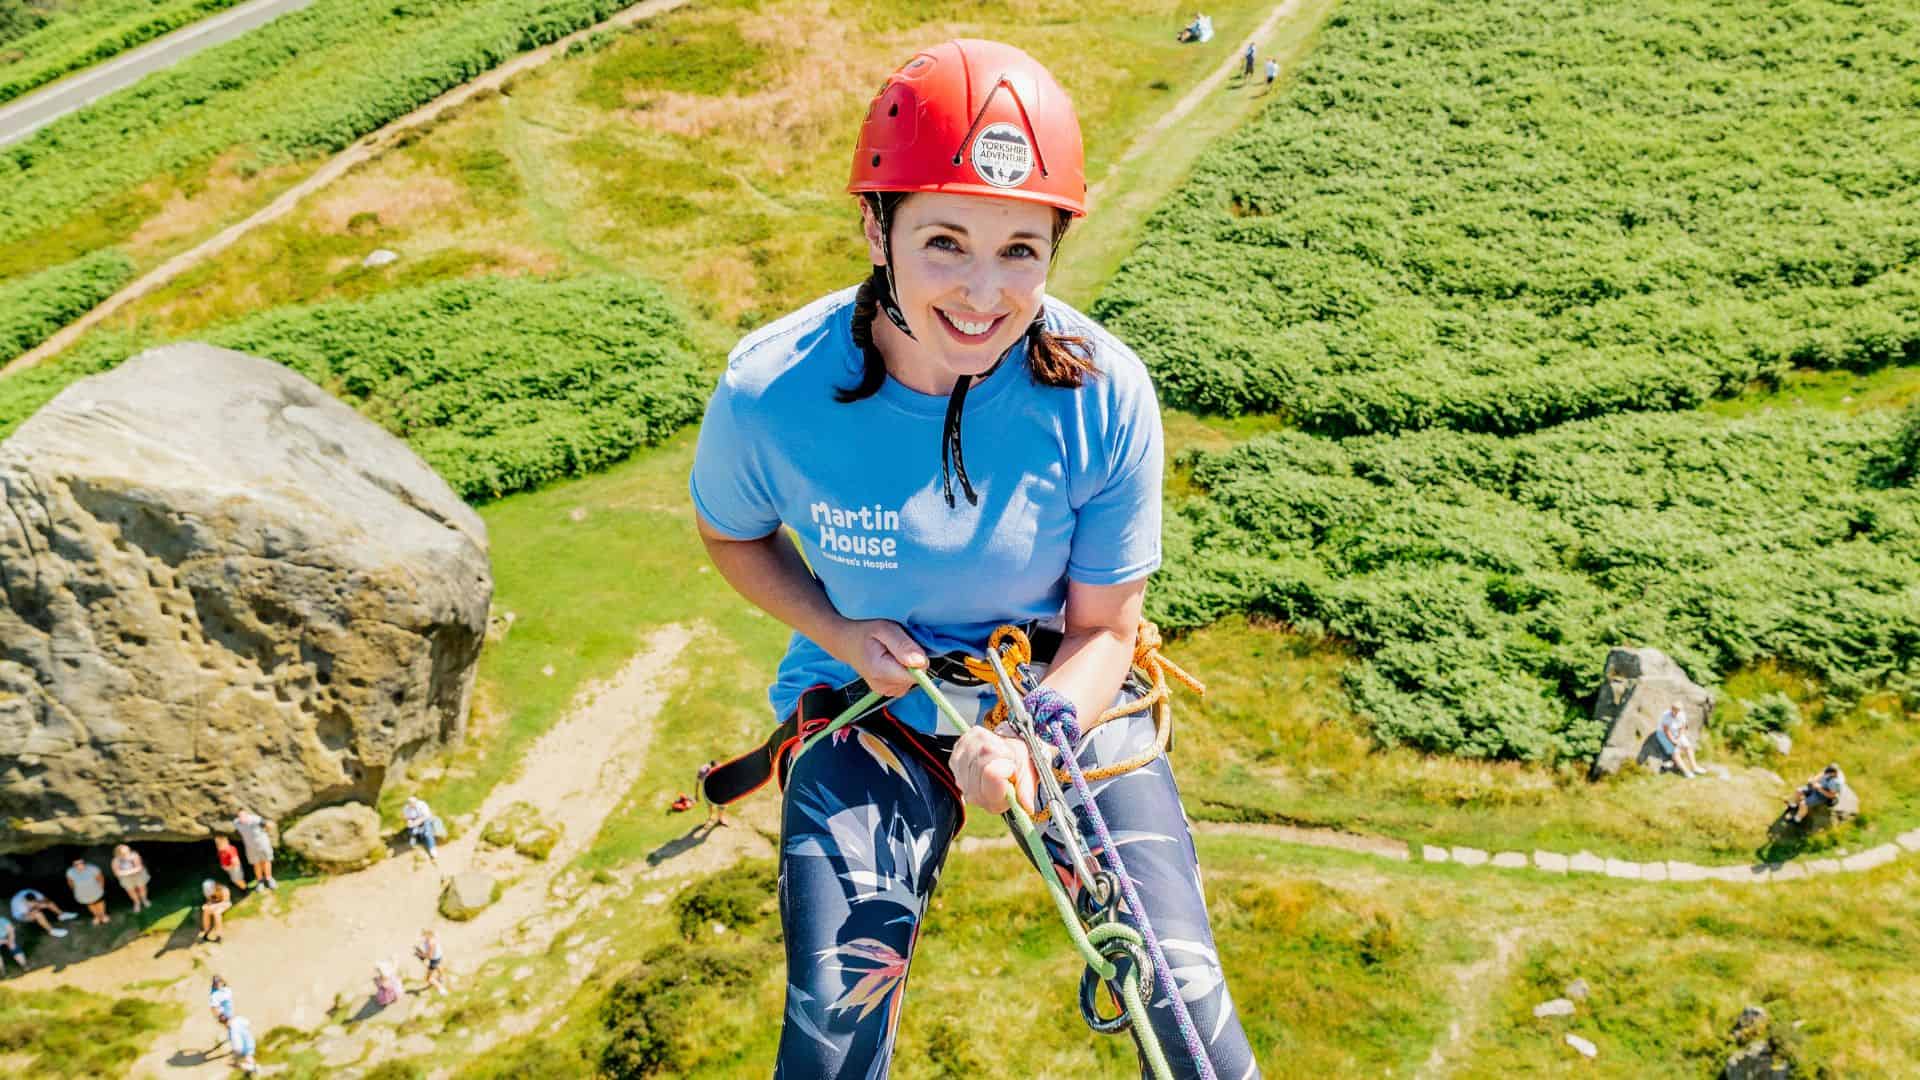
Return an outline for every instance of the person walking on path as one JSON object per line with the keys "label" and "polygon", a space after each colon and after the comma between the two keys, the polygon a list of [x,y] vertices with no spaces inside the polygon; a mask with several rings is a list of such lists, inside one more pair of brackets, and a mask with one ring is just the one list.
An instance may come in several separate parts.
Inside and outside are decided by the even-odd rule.
{"label": "person walking on path", "polygon": [[232,907],[232,894],[228,887],[211,879],[205,879],[202,886],[203,900],[201,907],[199,940],[216,943],[223,941],[223,915]]}
{"label": "person walking on path", "polygon": [[245,873],[242,867],[240,851],[226,835],[219,834],[214,837],[218,862],[221,868],[227,875],[235,889],[244,891],[246,887]]}
{"label": "person walking on path", "polygon": [[91,925],[105,925],[110,921],[105,909],[105,877],[99,868],[82,857],[76,857],[66,872],[65,876],[77,904],[86,908],[91,914]]}
{"label": "person walking on path", "polygon": [[410,847],[424,843],[428,858],[437,864],[436,845],[441,824],[425,800],[416,795],[409,797],[403,805],[402,816],[409,835]]}
{"label": "person walking on path", "polygon": [[[29,967],[23,951],[19,944],[17,933],[14,923],[6,918],[0,916],[0,949],[6,956],[11,956],[15,964],[24,972]],[[0,960],[0,974],[4,974],[5,962]]]}
{"label": "person walking on path", "polygon": [[248,1019],[234,1014],[228,1018],[226,1025],[229,1049],[234,1065],[244,1073],[251,1075],[257,1073],[256,1045]]}
{"label": "person walking on path", "polygon": [[422,932],[421,940],[415,947],[415,954],[426,966],[425,981],[422,990],[432,989],[444,996],[448,993],[445,983],[444,956],[441,945],[434,930],[426,927]]}
{"label": "person walking on path", "polygon": [[[1087,795],[1126,846],[1126,870],[1138,899],[1117,911],[1176,974],[1150,994],[1147,1018],[1177,1075],[1259,1076],[1214,943],[1181,800],[1150,709],[1091,723],[1147,692],[1132,677],[1147,581],[1160,564],[1164,446],[1160,414],[1146,366],[1102,326],[1045,293],[1049,268],[1069,224],[1085,212],[1084,154],[1079,122],[1058,80],[1023,50],[997,42],[966,40],[938,44],[910,58],[875,94],[859,131],[848,190],[858,199],[871,276],[756,330],[734,348],[705,411],[688,486],[699,534],[717,570],[746,600],[795,629],[768,693],[777,732],[832,717],[870,691],[896,699],[793,760],[784,777],[778,897],[788,981],[774,1072],[781,1076],[872,1076],[886,1073],[922,921],[968,804],[1003,813],[1009,782],[1031,807],[1037,769],[1023,740],[944,720],[908,670],[931,668],[962,715],[983,716],[994,703],[990,688],[949,679],[933,660],[981,654],[1000,625],[1032,626],[1035,708],[1044,705],[1083,766],[1127,765]],[[1055,841],[1084,817],[1075,794],[1049,818]],[[1119,978],[1136,978],[1132,960],[1119,960]]]}
{"label": "person walking on path", "polygon": [[1276,80],[1279,73],[1279,65],[1276,57],[1270,57],[1266,62],[1264,70],[1266,87],[1270,89]]}
{"label": "person walking on path", "polygon": [[1250,79],[1253,75],[1256,61],[1256,44],[1250,41],[1246,47],[1243,58],[1244,64],[1241,77],[1243,81]]}
{"label": "person walking on path", "polygon": [[376,963],[373,981],[374,988],[373,997],[375,1004],[384,1007],[392,1004],[398,1000],[401,994],[401,986],[395,963],[390,960],[383,960]]}
{"label": "person walking on path", "polygon": [[132,903],[134,912],[139,913],[152,905],[147,893],[151,877],[144,865],[143,858],[127,844],[120,844],[115,847],[111,863],[112,872]]}
{"label": "person walking on path", "polygon": [[709,813],[706,824],[712,827],[725,826],[727,823],[725,819],[724,806],[707,797],[704,784],[708,776],[718,765],[717,759],[711,759],[698,769],[696,775],[696,791],[700,792],[702,801],[706,802],[709,807]]}
{"label": "person walking on path", "polygon": [[71,921],[79,916],[75,913],[66,912],[40,892],[31,888],[24,888],[15,893],[10,902],[9,910],[15,923],[33,922],[51,936],[62,939],[69,933],[64,928],[53,926],[48,920],[49,914],[62,922]]}
{"label": "person walking on path", "polygon": [[216,1037],[216,1045],[226,1034],[226,1025],[234,1014],[234,1003],[232,991],[223,976],[216,974],[212,976],[208,999],[208,1007],[213,1018],[220,1027],[220,1032]]}
{"label": "person walking on path", "polygon": [[272,872],[274,849],[266,823],[263,818],[249,810],[242,810],[234,819],[235,828],[241,838],[247,860],[255,875],[253,887],[263,886],[269,890],[275,890],[277,885]]}

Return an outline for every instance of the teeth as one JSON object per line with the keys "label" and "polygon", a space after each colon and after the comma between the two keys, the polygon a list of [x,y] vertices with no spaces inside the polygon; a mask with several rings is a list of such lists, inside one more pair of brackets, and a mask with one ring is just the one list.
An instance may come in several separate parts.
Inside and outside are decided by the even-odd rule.
{"label": "teeth", "polygon": [[942,312],[950,322],[963,333],[973,337],[986,333],[994,324],[993,320],[978,322],[973,322],[961,319],[949,313]]}

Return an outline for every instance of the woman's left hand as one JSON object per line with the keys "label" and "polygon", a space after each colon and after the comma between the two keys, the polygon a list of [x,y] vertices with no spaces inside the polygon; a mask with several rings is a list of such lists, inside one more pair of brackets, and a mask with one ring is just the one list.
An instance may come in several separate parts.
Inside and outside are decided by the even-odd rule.
{"label": "woman's left hand", "polygon": [[1003,737],[982,726],[974,726],[961,736],[951,758],[951,766],[963,797],[969,803],[996,814],[1007,812],[1009,805],[1006,795],[1006,783],[1013,781],[1019,803],[1031,814],[1034,810],[1037,781],[1033,763],[1025,743],[1018,739]]}

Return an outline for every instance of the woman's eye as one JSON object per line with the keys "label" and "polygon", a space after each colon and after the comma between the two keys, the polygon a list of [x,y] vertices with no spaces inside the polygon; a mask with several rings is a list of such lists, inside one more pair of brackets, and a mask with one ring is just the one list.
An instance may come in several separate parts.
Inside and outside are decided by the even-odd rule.
{"label": "woman's eye", "polygon": [[961,250],[957,241],[950,236],[938,235],[928,241],[928,247],[943,251],[957,252]]}
{"label": "woman's eye", "polygon": [[1008,247],[1005,251],[1007,257],[1018,259],[1026,259],[1038,257],[1034,248],[1025,243],[1017,243]]}

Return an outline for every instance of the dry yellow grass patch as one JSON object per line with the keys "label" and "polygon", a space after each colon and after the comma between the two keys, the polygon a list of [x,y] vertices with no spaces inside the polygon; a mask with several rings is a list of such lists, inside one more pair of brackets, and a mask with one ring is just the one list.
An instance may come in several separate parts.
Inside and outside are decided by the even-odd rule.
{"label": "dry yellow grass patch", "polygon": [[347,232],[349,223],[356,214],[374,213],[381,227],[387,229],[406,228],[440,216],[464,202],[464,189],[456,181],[432,171],[405,168],[397,163],[394,168],[373,170],[355,176],[318,198],[303,218],[309,225],[336,234]]}
{"label": "dry yellow grass patch", "polygon": [[306,170],[301,164],[287,163],[243,177],[237,167],[246,154],[236,150],[219,157],[210,167],[204,180],[183,187],[171,177],[158,177],[139,188],[137,194],[160,201],[160,207],[127,240],[125,250],[141,263],[158,260],[215,231],[234,216],[235,205],[264,204],[270,195],[297,179]]}

